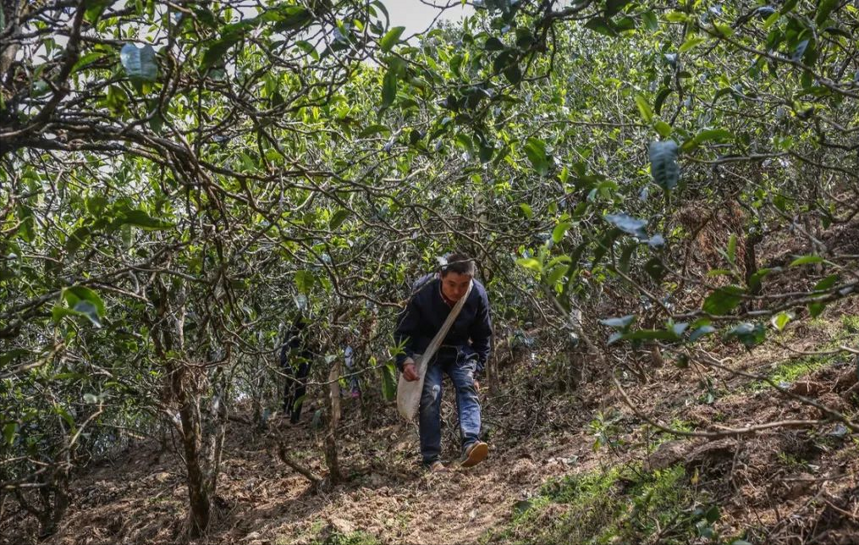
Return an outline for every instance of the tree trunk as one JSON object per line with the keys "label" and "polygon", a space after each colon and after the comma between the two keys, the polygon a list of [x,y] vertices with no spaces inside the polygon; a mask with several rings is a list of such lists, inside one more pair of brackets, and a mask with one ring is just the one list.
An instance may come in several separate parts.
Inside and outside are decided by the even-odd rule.
{"label": "tree trunk", "polygon": [[52,486],[46,487],[41,489],[42,502],[43,506],[39,519],[40,525],[40,536],[45,537],[53,535],[57,532],[59,524],[66,512],[69,505],[68,480],[66,476],[58,476]]}
{"label": "tree trunk", "polygon": [[189,531],[192,538],[200,537],[204,534],[210,520],[210,499],[203,469],[203,461],[201,456],[202,446],[202,428],[200,420],[199,401],[193,394],[189,395],[183,380],[188,374],[185,366],[170,371],[174,396],[180,407],[179,411],[183,433],[183,443],[187,473],[187,482],[190,506],[190,526]]}
{"label": "tree trunk", "polygon": [[159,279],[157,283],[158,297],[158,320],[152,323],[152,333],[156,351],[165,362],[171,398],[178,405],[186,469],[190,511],[189,534],[192,539],[205,535],[211,516],[211,501],[216,483],[226,418],[221,395],[214,395],[210,407],[213,418],[204,421],[205,412],[201,410],[203,395],[208,389],[207,366],[188,363],[185,352],[184,331],[186,312],[186,297],[184,289],[170,290]]}
{"label": "tree trunk", "polygon": [[69,506],[68,475],[64,470],[54,469],[44,478],[39,480],[42,485],[38,490],[38,507],[28,501],[21,489],[16,488],[13,492],[20,506],[36,518],[40,524],[39,537],[43,539],[52,536],[57,532],[58,526]]}
{"label": "tree trunk", "polygon": [[2,4],[0,8],[3,12],[3,18],[6,25],[0,25],[0,87],[7,83],[8,78],[7,73],[10,69],[16,57],[19,47],[18,43],[13,43],[14,38],[17,38],[20,33],[18,22],[24,3],[22,0],[2,0]]}
{"label": "tree trunk", "polygon": [[339,378],[340,376],[340,361],[338,357],[334,363],[328,377],[329,384],[328,401],[329,414],[328,423],[328,432],[325,441],[325,451],[326,463],[329,469],[329,480],[330,484],[335,485],[344,481],[339,465],[337,449],[336,434],[341,415]]}
{"label": "tree trunk", "polygon": [[209,404],[208,417],[204,423],[203,437],[205,438],[205,448],[204,452],[206,484],[210,497],[215,497],[217,482],[225,437],[227,417],[227,410],[225,400],[225,393],[227,388],[226,379],[219,371],[214,381],[216,389],[212,399]]}

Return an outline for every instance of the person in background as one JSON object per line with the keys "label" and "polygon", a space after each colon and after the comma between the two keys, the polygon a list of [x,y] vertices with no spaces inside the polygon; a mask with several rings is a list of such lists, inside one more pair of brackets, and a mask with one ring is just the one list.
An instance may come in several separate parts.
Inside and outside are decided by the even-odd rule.
{"label": "person in background", "polygon": [[286,379],[284,391],[283,411],[285,415],[290,413],[290,422],[296,424],[299,420],[306,390],[307,379],[311,370],[312,354],[308,347],[306,336],[307,330],[307,322],[303,314],[299,313],[289,328],[281,350],[280,359],[280,364]]}
{"label": "person in background", "polygon": [[361,393],[358,375],[353,373],[355,372],[354,359],[355,353],[353,348],[350,344],[345,347],[344,355],[346,372],[349,376],[349,395],[353,398],[361,398]]}

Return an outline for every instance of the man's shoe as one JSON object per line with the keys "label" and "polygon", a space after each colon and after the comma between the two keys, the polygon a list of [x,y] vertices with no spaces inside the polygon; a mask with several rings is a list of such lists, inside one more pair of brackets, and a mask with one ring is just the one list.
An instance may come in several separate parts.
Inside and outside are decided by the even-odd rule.
{"label": "man's shoe", "polygon": [[443,473],[448,472],[448,468],[444,466],[442,462],[436,460],[427,466],[429,472],[434,473]]}
{"label": "man's shoe", "polygon": [[471,467],[485,460],[488,454],[488,445],[480,440],[473,443],[466,449],[464,458],[462,462],[462,467]]}

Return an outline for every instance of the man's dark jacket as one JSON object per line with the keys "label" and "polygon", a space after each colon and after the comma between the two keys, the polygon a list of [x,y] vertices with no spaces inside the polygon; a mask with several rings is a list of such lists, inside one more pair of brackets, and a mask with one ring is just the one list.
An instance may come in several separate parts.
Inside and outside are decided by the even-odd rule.
{"label": "man's dark jacket", "polygon": [[[401,313],[395,333],[395,339],[398,344],[405,341],[404,353],[397,356],[397,367],[402,371],[404,361],[408,358],[424,352],[442,326],[453,307],[442,297],[441,282],[437,275],[423,277],[415,283],[412,296],[405,310]],[[459,315],[451,327],[442,344],[446,346],[457,346],[467,358],[476,355],[478,372],[482,371],[490,353],[491,331],[490,307],[485,287],[478,281],[473,279],[473,287]]]}

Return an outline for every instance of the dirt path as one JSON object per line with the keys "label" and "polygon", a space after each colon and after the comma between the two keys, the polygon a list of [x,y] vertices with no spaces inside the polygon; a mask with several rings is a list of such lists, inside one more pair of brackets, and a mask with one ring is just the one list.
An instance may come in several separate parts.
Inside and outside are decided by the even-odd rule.
{"label": "dirt path", "polygon": [[[362,431],[356,421],[349,422],[348,414],[340,445],[341,463],[350,482],[336,487],[315,487],[276,458],[272,439],[278,437],[289,446],[290,455],[318,475],[326,474],[321,452],[321,437],[308,430],[309,414],[301,427],[278,423],[265,435],[232,422],[216,500],[217,516],[205,543],[242,543],[257,544],[320,543],[333,534],[352,535],[360,531],[383,543],[426,544],[477,543],[487,530],[509,522],[516,503],[533,495],[546,480],[569,473],[575,465],[580,469],[591,452],[591,439],[568,431],[533,435],[526,441],[516,432],[522,421],[509,421],[496,426],[488,460],[475,468],[463,469],[456,462],[457,446],[445,444],[450,473],[428,474],[417,465],[417,428],[387,417],[385,425]],[[186,496],[181,465],[173,454],[165,453],[159,457],[155,445],[148,444],[101,463],[79,479],[73,506],[61,529],[49,542],[59,544],[144,543],[163,544],[180,542],[186,514]]]}
{"label": "dirt path", "polygon": [[[489,460],[470,470],[453,467],[450,473],[429,474],[419,467],[417,427],[399,421],[393,408],[377,410],[363,418],[357,407],[346,404],[339,448],[346,485],[316,487],[277,458],[276,442],[286,444],[290,457],[319,476],[325,476],[321,435],[310,430],[311,410],[298,427],[276,422],[265,434],[237,421],[230,424],[210,535],[197,543],[239,543],[269,545],[328,543],[362,545],[385,543],[424,544],[479,543],[489,532],[508,526],[519,502],[539,493],[544,483],[560,477],[645,458],[654,438],[614,391],[593,385],[577,393],[550,393],[550,386],[528,384],[523,378],[516,388],[483,404],[491,447]],[[763,532],[795,532],[806,522],[854,537],[851,519],[831,514],[853,509],[852,491],[859,488],[859,449],[832,423],[817,431],[773,430],[737,441],[697,464],[691,473],[711,476],[714,493],[724,489],[722,529],[733,533],[753,526]],[[117,543],[184,544],[187,496],[181,459],[170,450],[160,453],[154,441],[144,443],[92,466],[74,480],[72,506],[57,535],[42,543],[102,545]],[[709,428],[715,425],[735,427],[772,420],[820,418],[818,409],[776,396],[773,390],[723,375],[714,382],[717,398],[708,401],[706,388],[690,377],[690,370],[667,366],[655,371],[649,384],[625,384],[638,409],[675,425]],[[823,404],[845,411],[856,411],[848,391],[856,381],[853,362],[843,358],[810,363],[783,350],[738,355],[731,365],[754,372],[773,372],[792,356],[801,364],[778,368],[782,376],[796,377],[795,387]],[[0,545],[19,543],[35,535],[35,519],[16,514],[9,532],[8,520],[0,524]],[[448,398],[442,412],[448,416],[444,433],[445,459],[457,457],[452,402]],[[623,447],[593,450],[595,427],[615,428]],[[795,347],[819,346],[833,335],[835,323],[802,334]],[[682,463],[696,443],[673,441],[679,452],[666,451],[671,463]],[[830,514],[814,499],[824,492],[832,506]]]}

